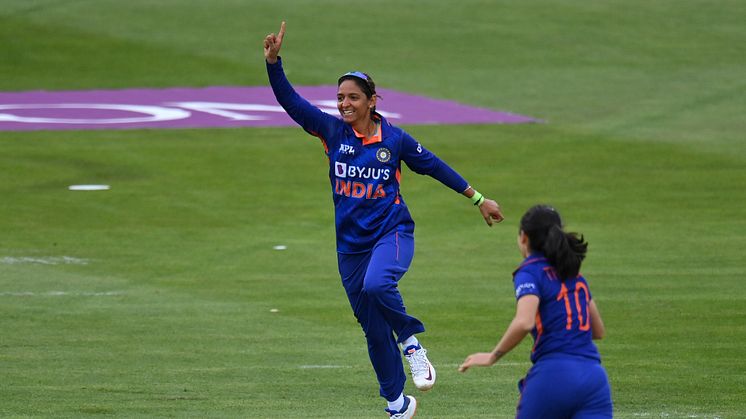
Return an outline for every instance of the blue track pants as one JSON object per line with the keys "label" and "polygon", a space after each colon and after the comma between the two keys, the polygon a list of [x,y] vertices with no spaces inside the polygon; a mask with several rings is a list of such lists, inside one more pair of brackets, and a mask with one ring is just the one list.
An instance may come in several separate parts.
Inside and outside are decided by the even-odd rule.
{"label": "blue track pants", "polygon": [[516,419],[601,419],[612,418],[613,409],[610,388],[606,372],[598,361],[577,357],[557,355],[549,358],[542,358],[532,366],[527,375],[519,384],[521,395],[518,405]]}
{"label": "blue track pants", "polygon": [[398,290],[398,282],[410,266],[414,251],[414,238],[412,233],[397,231],[393,231],[378,241],[371,251],[358,254],[338,254],[338,263],[343,285],[354,313],[364,332],[367,340],[369,356],[380,386],[380,395],[390,401],[396,400],[403,391],[406,378],[402,363],[402,356],[398,344],[414,334],[424,332],[424,326],[419,320],[407,314],[402,298]]}

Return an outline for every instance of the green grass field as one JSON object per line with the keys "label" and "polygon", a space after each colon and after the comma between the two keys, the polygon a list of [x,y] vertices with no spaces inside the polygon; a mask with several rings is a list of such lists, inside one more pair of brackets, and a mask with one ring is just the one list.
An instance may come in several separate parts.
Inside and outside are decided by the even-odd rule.
{"label": "green grass field", "polygon": [[[286,19],[289,30],[282,53],[290,80],[298,85],[330,84],[351,68],[366,69],[381,87],[539,117],[546,124],[404,127],[504,208],[507,222],[489,230],[471,204],[430,178],[403,171],[403,194],[418,225],[416,260],[400,285],[409,310],[429,327],[421,338],[439,372],[435,390],[419,396],[418,418],[512,418],[518,394],[515,383],[529,367],[530,338],[493,368],[457,373],[455,368],[469,352],[491,349],[514,314],[510,272],[521,260],[515,244],[519,216],[533,203],[548,202],[559,208],[571,229],[584,233],[591,244],[584,271],[606,323],[607,338],[598,343],[612,384],[616,418],[746,418],[746,141],[746,4],[742,1],[458,1],[405,2],[184,0],[0,1],[0,91],[267,84],[260,40]],[[205,417],[224,418],[385,417],[361,332],[352,315],[338,277],[326,159],[317,140],[294,128],[0,132],[0,417]],[[107,183],[113,188],[104,192],[70,192],[66,186],[77,183]]]}

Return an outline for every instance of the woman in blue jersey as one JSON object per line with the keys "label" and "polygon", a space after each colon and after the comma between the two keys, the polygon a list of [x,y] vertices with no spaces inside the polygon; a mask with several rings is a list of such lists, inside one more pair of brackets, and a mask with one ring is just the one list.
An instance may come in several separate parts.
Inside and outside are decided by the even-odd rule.
{"label": "woman in blue jersey", "polygon": [[528,210],[521,219],[518,246],[525,260],[513,273],[517,307],[515,316],[493,351],[469,355],[458,369],[462,372],[473,366],[490,366],[519,344],[530,331],[534,339],[531,357],[533,364],[526,377],[519,382],[520,397],[516,414],[517,419],[542,418],[612,418],[612,403],[609,382],[605,371],[601,364],[599,352],[591,339],[601,339],[605,332],[603,322],[584,277],[578,273],[588,246],[582,236],[564,232],[560,215],[551,206],[537,205]]}
{"label": "woman in blue jersey", "polygon": [[414,249],[414,224],[400,191],[401,162],[417,173],[429,175],[472,201],[488,225],[502,221],[503,217],[498,204],[477,192],[457,173],[403,130],[389,123],[376,109],[377,98],[374,81],[366,74],[359,72],[346,73],[338,79],[337,104],[341,118],[325,113],[298,95],[285,76],[279,54],[285,33],[285,21],[278,34],[269,34],[264,40],[264,52],[269,79],[277,100],[291,118],[310,134],[320,139],[329,160],[329,174],[335,211],[336,236],[339,272],[352,309],[366,336],[369,356],[379,383],[380,394],[388,403],[387,412],[393,418],[411,418],[416,410],[416,398],[403,395],[405,380],[400,345],[409,364],[415,386],[422,391],[429,390],[435,383],[436,373],[416,335],[425,330],[421,321],[408,314],[398,289],[398,282],[411,265]]}

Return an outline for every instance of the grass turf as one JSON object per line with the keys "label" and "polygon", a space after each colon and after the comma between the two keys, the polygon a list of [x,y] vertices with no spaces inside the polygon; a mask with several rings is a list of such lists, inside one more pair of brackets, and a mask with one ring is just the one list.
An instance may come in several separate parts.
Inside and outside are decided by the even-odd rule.
{"label": "grass turf", "polygon": [[[592,246],[584,270],[608,327],[608,338],[598,344],[611,379],[617,417],[738,417],[743,415],[746,295],[739,283],[744,276],[746,153],[743,136],[744,5],[733,0],[716,7],[696,1],[631,2],[621,7],[609,2],[445,2],[404,5],[390,1],[366,8],[342,1],[243,2],[148,1],[112,2],[5,1],[0,16],[0,90],[65,89],[266,84],[260,39],[288,19],[288,37],[283,53],[290,79],[297,84],[326,84],[351,67],[371,71],[380,86],[543,117],[547,124],[519,126],[413,126],[405,128],[484,192],[502,202],[509,220],[488,230],[470,204],[436,182],[404,170],[403,193],[418,224],[415,263],[400,285],[408,308],[429,327],[423,338],[439,371],[437,389],[419,397],[421,417],[511,417],[517,397],[515,382],[529,368],[527,341],[495,367],[459,375],[455,367],[470,351],[491,349],[512,316],[510,272],[519,260],[515,242],[517,219],[532,203],[551,202],[562,211],[571,228],[585,233]],[[0,364],[0,415],[10,417],[380,417],[383,413],[361,333],[349,309],[336,273],[332,212],[322,146],[296,128],[265,129],[88,131],[0,133],[0,218]],[[111,183],[107,192],[69,192],[67,184]],[[362,18],[375,23],[369,30],[360,30]]]}

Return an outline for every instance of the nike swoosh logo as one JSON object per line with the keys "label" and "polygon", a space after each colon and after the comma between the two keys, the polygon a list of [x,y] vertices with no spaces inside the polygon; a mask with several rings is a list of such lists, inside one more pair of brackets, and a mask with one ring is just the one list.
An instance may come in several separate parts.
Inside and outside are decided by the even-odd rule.
{"label": "nike swoosh logo", "polygon": [[428,381],[432,380],[432,369],[430,368],[428,368],[429,375],[428,376],[426,379]]}

